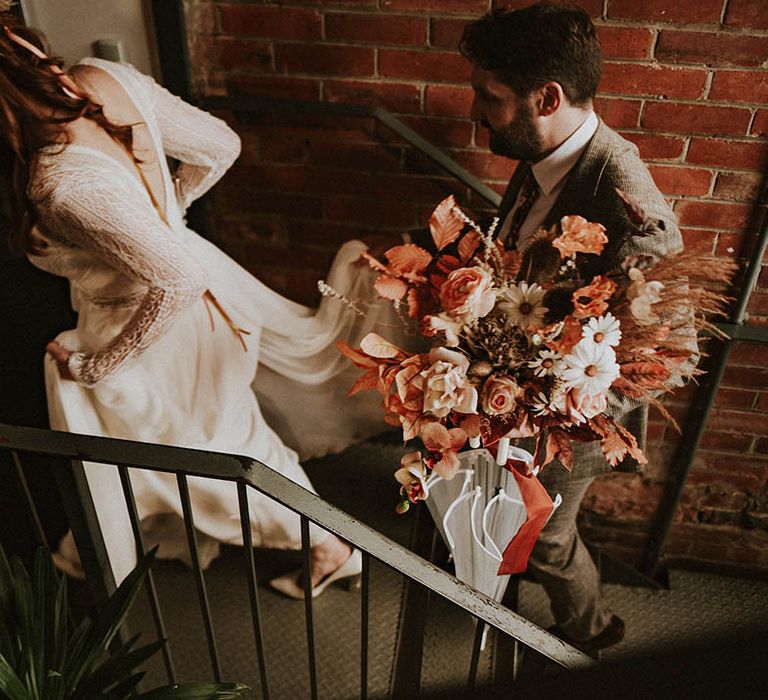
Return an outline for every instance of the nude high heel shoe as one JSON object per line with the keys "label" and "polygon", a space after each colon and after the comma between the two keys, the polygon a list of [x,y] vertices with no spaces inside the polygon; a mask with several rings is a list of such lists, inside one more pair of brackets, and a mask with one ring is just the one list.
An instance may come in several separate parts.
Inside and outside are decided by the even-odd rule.
{"label": "nude high heel shoe", "polygon": [[[358,549],[353,549],[350,556],[334,571],[329,574],[312,588],[312,597],[316,599],[331,583],[340,582],[347,586],[348,590],[359,587],[362,568],[362,554]],[[303,570],[298,570],[272,580],[268,582],[271,588],[289,597],[300,600],[304,600],[304,588],[300,580]]]}

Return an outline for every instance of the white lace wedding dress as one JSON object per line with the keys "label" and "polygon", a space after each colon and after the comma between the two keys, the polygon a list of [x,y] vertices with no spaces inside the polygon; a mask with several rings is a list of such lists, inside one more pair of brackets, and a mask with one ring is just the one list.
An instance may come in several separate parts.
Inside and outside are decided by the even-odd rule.
{"label": "white lace wedding dress", "polygon": [[[163,165],[167,226],[139,177],[104,152],[80,145],[43,149],[37,158],[30,193],[39,213],[39,225],[49,244],[46,254],[30,257],[36,266],[69,279],[73,305],[79,314],[76,328],[61,334],[57,340],[72,353],[69,366],[76,381],[62,380],[50,355],[45,362],[50,419],[53,429],[246,455],[264,462],[306,488],[312,488],[298,460],[338,451],[382,429],[381,411],[376,396],[345,397],[358,372],[338,353],[334,342],[340,338],[354,344],[380,321],[391,322],[391,308],[378,301],[364,319],[328,298],[315,310],[293,303],[266,287],[213,245],[186,227],[182,209],[209,189],[238,157],[240,140],[224,122],[186,104],[129,66],[86,58],[85,63],[110,73],[130,98],[149,129]],[[90,464],[85,468],[117,581],[134,566],[134,545],[116,469]],[[242,544],[234,484],[193,478],[190,482],[195,523],[214,556],[219,542]],[[300,547],[299,521],[296,515],[251,489],[250,511],[254,545],[282,548]],[[132,469],[131,477],[141,518],[168,524],[162,514],[182,513],[174,475]],[[327,279],[352,298],[371,297],[371,273],[355,263],[365,245],[352,241],[341,248]],[[187,548],[180,528],[158,528],[148,539],[161,540],[161,554],[183,557]],[[202,294],[209,289],[233,323],[248,331],[245,351],[219,311],[207,308]],[[183,200],[179,206],[163,153],[182,162],[177,172]]]}

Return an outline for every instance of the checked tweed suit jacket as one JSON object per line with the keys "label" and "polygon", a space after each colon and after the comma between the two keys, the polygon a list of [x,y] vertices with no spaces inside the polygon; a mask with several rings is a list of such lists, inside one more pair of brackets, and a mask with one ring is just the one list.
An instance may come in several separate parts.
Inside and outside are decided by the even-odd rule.
{"label": "checked tweed suit jacket", "polygon": [[[616,268],[626,255],[650,254],[661,257],[682,250],[682,239],[674,214],[655,184],[646,166],[640,159],[636,146],[618,135],[600,120],[596,131],[579,160],[568,175],[565,186],[542,225],[548,229],[566,215],[580,215],[589,221],[601,223],[605,227],[609,242],[595,265],[594,275]],[[620,248],[611,244],[612,235],[623,233],[629,225],[628,215],[616,188],[634,197],[654,225],[655,234],[645,237],[633,237]],[[644,448],[648,411],[647,403],[615,400],[610,405],[610,414],[628,428],[637,439],[640,447]],[[611,470],[601,452],[600,443],[573,443],[573,476],[579,478],[595,476]],[[523,177],[523,168],[518,168],[513,175],[500,205],[498,215],[502,222],[515,202]],[[627,458],[618,468],[623,471],[635,471],[640,468],[636,460]]]}

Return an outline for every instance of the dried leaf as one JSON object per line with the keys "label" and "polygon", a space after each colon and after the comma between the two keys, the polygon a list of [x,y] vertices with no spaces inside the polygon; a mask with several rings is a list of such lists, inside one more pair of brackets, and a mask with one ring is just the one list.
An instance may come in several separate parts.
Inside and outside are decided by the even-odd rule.
{"label": "dried leaf", "polygon": [[416,273],[423,271],[429,264],[432,259],[432,254],[415,244],[405,244],[391,248],[385,253],[386,257],[390,264],[390,269],[393,274]]}
{"label": "dried leaf", "polygon": [[620,424],[616,423],[615,426],[617,430],[624,440],[627,446],[630,455],[641,464],[648,464],[647,459],[642,451],[638,446],[635,436]]}
{"label": "dried leaf", "polygon": [[546,454],[544,465],[548,464],[557,458],[567,470],[571,471],[572,467],[573,457],[571,443],[568,434],[561,430],[555,429],[551,429],[547,435]]}
{"label": "dried leaf", "polygon": [[416,289],[410,288],[407,295],[408,315],[410,319],[417,319],[424,315],[421,310],[420,297]]}
{"label": "dried leaf", "polygon": [[459,257],[462,263],[466,263],[475,253],[480,243],[480,236],[478,232],[471,230],[460,239],[458,246],[458,251]]}
{"label": "dried leaf", "polygon": [[616,467],[624,458],[628,451],[628,446],[622,437],[618,432],[611,432],[602,439],[601,444],[602,451],[608,462],[612,467]]}
{"label": "dried leaf", "polygon": [[350,397],[362,391],[377,388],[379,377],[378,371],[374,370],[369,370],[356,381],[347,394]]}
{"label": "dried leaf", "polygon": [[342,354],[353,362],[358,367],[366,369],[378,367],[378,362],[366,355],[352,348],[347,343],[337,339],[336,344],[337,348]]}
{"label": "dried leaf", "polygon": [[461,266],[461,261],[453,255],[441,255],[437,261],[437,268],[446,274],[448,274]]}
{"label": "dried leaf", "polygon": [[436,207],[431,216],[429,222],[430,231],[437,250],[441,250],[458,238],[464,225],[460,218],[455,214],[453,210],[456,205],[453,194],[446,198]]}
{"label": "dried leaf", "polygon": [[621,376],[620,376],[611,384],[611,389],[629,398],[643,398],[646,394],[646,392],[628,380]]}
{"label": "dried leaf", "polygon": [[388,272],[388,268],[377,259],[371,255],[366,251],[361,252],[361,257],[367,261],[371,268],[384,273]]}
{"label": "dried leaf", "polygon": [[664,365],[652,362],[631,362],[620,365],[621,375],[624,379],[636,387],[646,390],[659,389],[665,389],[665,382],[671,377],[671,372]]}
{"label": "dried leaf", "polygon": [[401,354],[402,350],[394,344],[375,333],[369,333],[361,340],[361,350],[372,357],[384,359],[393,358]]}
{"label": "dried leaf", "polygon": [[388,275],[380,275],[375,282],[374,287],[378,294],[384,298],[399,302],[408,290],[408,285],[404,281]]}

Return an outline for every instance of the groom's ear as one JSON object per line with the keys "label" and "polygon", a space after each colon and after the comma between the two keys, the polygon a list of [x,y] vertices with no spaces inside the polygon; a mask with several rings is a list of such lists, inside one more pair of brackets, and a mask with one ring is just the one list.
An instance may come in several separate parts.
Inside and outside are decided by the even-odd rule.
{"label": "groom's ear", "polygon": [[550,116],[558,111],[564,102],[565,98],[561,85],[554,81],[549,81],[535,90],[536,96],[535,103],[539,116]]}

